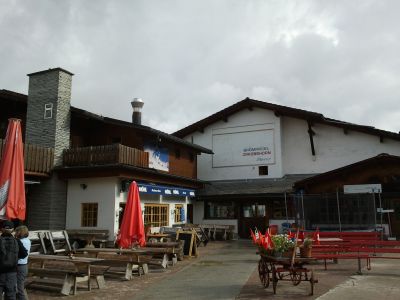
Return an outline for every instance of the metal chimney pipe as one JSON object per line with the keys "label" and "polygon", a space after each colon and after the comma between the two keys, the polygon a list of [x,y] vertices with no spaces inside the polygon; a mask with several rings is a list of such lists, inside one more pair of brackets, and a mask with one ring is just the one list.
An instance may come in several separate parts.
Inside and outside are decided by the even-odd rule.
{"label": "metal chimney pipe", "polygon": [[132,123],[134,124],[141,125],[141,114],[142,108],[144,104],[143,100],[139,98],[134,98],[132,102],[131,103],[133,109],[132,118]]}

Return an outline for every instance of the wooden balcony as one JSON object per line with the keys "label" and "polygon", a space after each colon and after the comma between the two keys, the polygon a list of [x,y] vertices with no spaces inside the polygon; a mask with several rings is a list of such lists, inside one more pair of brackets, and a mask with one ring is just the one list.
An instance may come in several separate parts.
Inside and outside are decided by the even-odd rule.
{"label": "wooden balcony", "polygon": [[[48,175],[53,167],[54,157],[54,149],[31,144],[24,144],[24,163],[25,175]],[[4,140],[0,138],[0,157],[2,157],[4,149]]]}
{"label": "wooden balcony", "polygon": [[120,164],[124,164],[139,167],[148,168],[149,164],[149,158],[148,153],[140,150],[119,144],[115,144],[111,145],[95,146],[74,148],[65,150],[63,156],[63,167],[82,166],[94,166],[99,165]]}

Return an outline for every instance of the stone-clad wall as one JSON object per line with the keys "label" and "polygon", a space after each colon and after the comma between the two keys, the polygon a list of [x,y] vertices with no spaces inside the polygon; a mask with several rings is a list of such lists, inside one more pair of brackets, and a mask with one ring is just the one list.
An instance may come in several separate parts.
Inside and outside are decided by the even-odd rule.
{"label": "stone-clad wall", "polygon": [[[26,129],[26,134],[25,141],[29,143],[54,148],[55,152],[54,161],[55,166],[62,164],[62,156],[63,150],[69,147],[70,141],[70,105],[72,74],[67,71],[58,68],[30,74],[28,98]],[[65,229],[65,224],[67,193],[67,182],[58,179],[57,174],[53,173],[50,179],[42,180],[40,185],[36,185],[31,188],[28,194],[28,225],[32,230],[39,229]],[[44,118],[45,110],[45,104],[53,103],[52,118]]]}
{"label": "stone-clad wall", "polygon": [[[71,90],[72,74],[59,69],[53,69],[48,71],[36,73],[30,75],[28,98],[26,133],[25,142],[53,148],[55,148],[54,165],[60,165],[62,162],[62,151],[69,147],[70,137],[70,106]],[[52,118],[48,119],[44,119],[45,105],[53,103],[53,109]]]}

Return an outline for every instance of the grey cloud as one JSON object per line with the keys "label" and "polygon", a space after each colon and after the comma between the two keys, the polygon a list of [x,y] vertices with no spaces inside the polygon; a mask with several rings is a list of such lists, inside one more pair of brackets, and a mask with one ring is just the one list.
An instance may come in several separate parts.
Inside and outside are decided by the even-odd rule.
{"label": "grey cloud", "polygon": [[27,93],[27,73],[58,66],[65,68],[76,74],[73,80],[73,105],[100,114],[129,121],[131,117],[130,102],[133,97],[142,97],[145,101],[143,120],[147,124],[169,133],[211,114],[248,96],[262,100],[319,112],[330,117],[396,131],[400,130],[398,120],[400,110],[397,103],[400,95],[399,20],[397,14],[400,2],[394,1],[160,1],[0,1],[0,53],[2,69],[0,73],[0,88]]}

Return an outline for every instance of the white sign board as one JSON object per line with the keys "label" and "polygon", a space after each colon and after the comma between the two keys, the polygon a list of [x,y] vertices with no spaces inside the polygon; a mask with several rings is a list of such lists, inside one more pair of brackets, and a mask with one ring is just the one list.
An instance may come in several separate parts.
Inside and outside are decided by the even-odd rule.
{"label": "white sign board", "polygon": [[344,192],[345,194],[364,193],[380,193],[382,192],[382,188],[381,184],[363,184],[359,185],[345,185],[343,186]]}
{"label": "white sign board", "polygon": [[275,163],[274,142],[274,131],[271,127],[271,125],[267,126],[265,125],[258,125],[237,127],[213,130],[212,140],[213,144],[213,167],[247,166],[262,165],[267,165]]}

